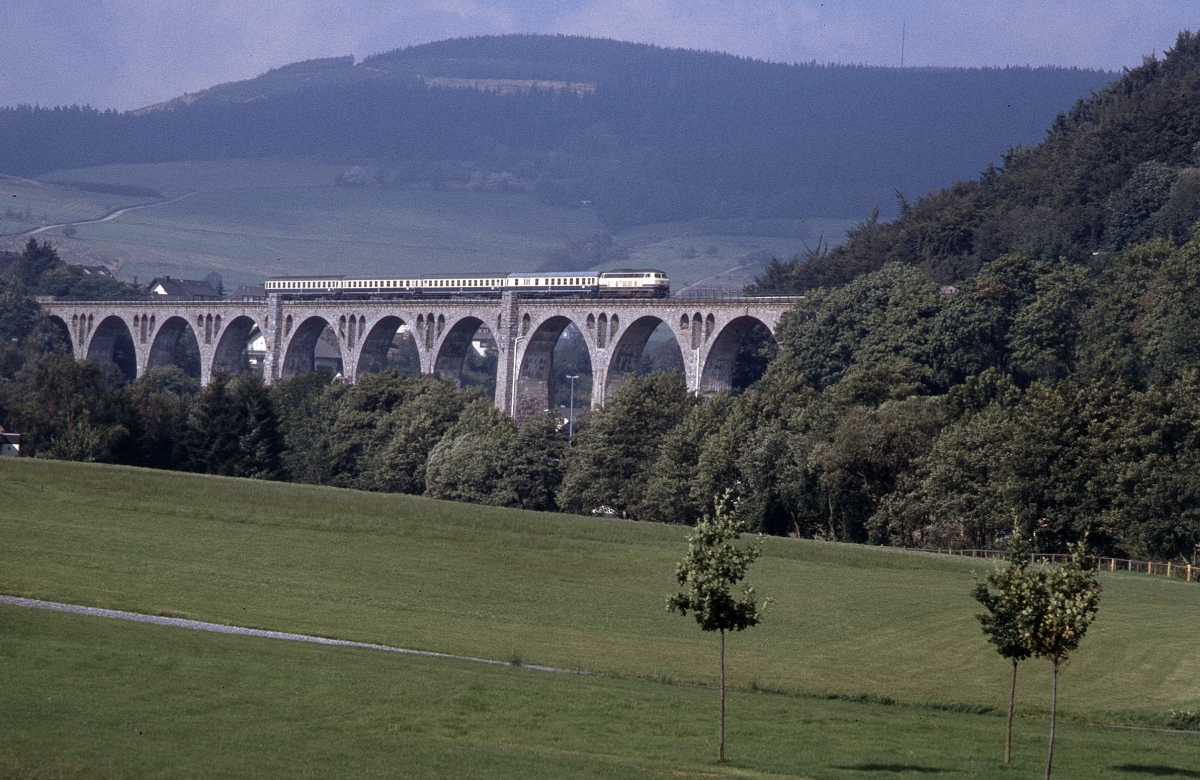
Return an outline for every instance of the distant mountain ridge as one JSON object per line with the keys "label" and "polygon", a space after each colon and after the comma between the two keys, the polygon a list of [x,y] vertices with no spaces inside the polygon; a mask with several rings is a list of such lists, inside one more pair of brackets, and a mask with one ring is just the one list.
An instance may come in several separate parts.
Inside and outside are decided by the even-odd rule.
{"label": "distant mountain ridge", "polygon": [[895,221],[866,220],[850,231],[849,241],[833,250],[774,264],[755,285],[755,290],[796,291],[839,286],[891,263],[914,266],[939,283],[955,283],[971,277],[980,269],[1012,252],[1054,266],[1061,263],[1102,268],[1111,254],[1151,238],[1181,244],[1195,238],[1200,218],[1200,35],[1184,30],[1162,60],[1152,58],[1058,116],[1041,143],[1010,150],[1002,164],[906,204]]}
{"label": "distant mountain ridge", "polygon": [[99,164],[312,155],[370,169],[374,186],[467,187],[473,178],[536,193],[551,203],[591,202],[610,226],[702,217],[751,220],[865,215],[878,204],[890,210],[896,190],[919,195],[976,173],[1013,146],[1040,141],[1057,114],[1112,79],[1113,73],[1061,68],[902,69],[856,66],[770,63],[724,54],[567,36],[511,35],[456,39],[389,51],[356,61],[350,56],[304,61],[131,112],[19,107],[0,111],[0,171],[23,175]]}

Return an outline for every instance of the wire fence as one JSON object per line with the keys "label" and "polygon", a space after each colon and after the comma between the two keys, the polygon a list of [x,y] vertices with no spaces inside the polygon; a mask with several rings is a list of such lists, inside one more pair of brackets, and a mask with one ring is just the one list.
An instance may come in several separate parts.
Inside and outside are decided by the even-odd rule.
{"label": "wire fence", "polygon": [[[1121,571],[1150,574],[1182,579],[1188,582],[1200,580],[1200,565],[1144,561],[1098,556],[1087,556],[1086,560],[1094,564],[1098,570],[1114,572]],[[1010,556],[1010,552],[1002,550],[938,548],[913,548],[903,547],[902,550],[997,560],[1007,560]],[[1065,561],[1071,557],[1067,554],[1032,553],[1030,562],[1039,563],[1053,563]]]}

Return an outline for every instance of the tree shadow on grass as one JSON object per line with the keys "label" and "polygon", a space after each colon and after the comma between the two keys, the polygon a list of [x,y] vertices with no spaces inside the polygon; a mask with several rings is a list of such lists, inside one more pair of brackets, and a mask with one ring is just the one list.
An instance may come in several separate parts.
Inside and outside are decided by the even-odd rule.
{"label": "tree shadow on grass", "polygon": [[1200,778],[1200,771],[1190,770],[1174,767],[1159,765],[1124,764],[1112,767],[1120,771],[1150,775],[1158,777],[1171,777]]}
{"label": "tree shadow on grass", "polygon": [[872,763],[863,763],[858,765],[836,766],[832,768],[855,771],[888,772],[941,773],[951,771],[943,768],[921,766],[919,765]]}

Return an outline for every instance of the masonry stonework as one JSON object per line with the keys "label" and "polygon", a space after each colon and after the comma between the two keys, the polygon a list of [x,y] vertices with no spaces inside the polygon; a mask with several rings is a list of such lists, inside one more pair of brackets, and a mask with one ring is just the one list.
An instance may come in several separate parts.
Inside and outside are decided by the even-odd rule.
{"label": "masonry stonework", "polygon": [[201,382],[206,385],[216,371],[237,372],[242,366],[244,348],[256,329],[265,337],[264,380],[270,383],[313,371],[316,342],[327,325],[334,332],[346,382],[383,369],[397,329],[406,324],[414,338],[422,373],[435,373],[458,382],[475,331],[484,324],[494,332],[498,354],[495,406],[505,414],[524,420],[548,412],[553,350],[564,330],[573,323],[583,335],[593,371],[593,406],[602,406],[622,381],[636,371],[650,334],[663,322],[669,327],[683,355],[686,384],[692,392],[706,395],[729,389],[739,346],[756,323],[774,335],[781,316],[797,302],[796,297],[624,299],[527,299],[507,292],[499,299],[343,300],[294,301],[275,296],[260,302],[72,302],[40,299],[43,310],[69,334],[76,359],[113,360],[118,341],[127,336],[133,344],[137,375],[171,362],[179,339],[190,329],[201,351]]}

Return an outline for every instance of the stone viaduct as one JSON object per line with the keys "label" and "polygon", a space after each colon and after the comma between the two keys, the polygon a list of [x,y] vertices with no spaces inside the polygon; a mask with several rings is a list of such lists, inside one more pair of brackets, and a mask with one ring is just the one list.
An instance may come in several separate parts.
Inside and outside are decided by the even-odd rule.
{"label": "stone viaduct", "polygon": [[364,300],[338,299],[294,300],[272,295],[266,301],[160,302],[80,302],[40,299],[43,311],[69,333],[76,359],[113,360],[118,340],[132,340],[138,377],[151,368],[171,363],[179,339],[190,329],[200,349],[202,384],[208,383],[215,371],[239,371],[248,341],[257,329],[265,338],[264,379],[268,383],[313,371],[315,345],[326,325],[334,332],[347,381],[383,369],[393,338],[402,324],[407,324],[415,340],[422,372],[439,374],[458,382],[475,331],[485,323],[494,332],[498,354],[495,401],[497,409],[520,420],[539,415],[547,408],[553,348],[571,322],[582,332],[592,366],[594,406],[602,406],[622,380],[637,370],[646,342],[659,323],[667,323],[681,350],[688,389],[703,395],[729,389],[736,355],[747,333],[758,323],[774,334],[782,314],[794,305],[796,297],[675,297],[663,299],[525,298],[506,292],[501,298]]}

